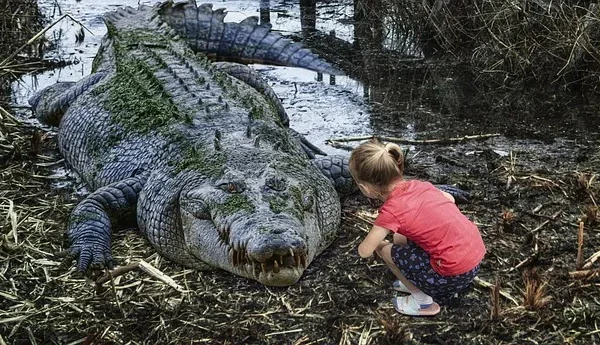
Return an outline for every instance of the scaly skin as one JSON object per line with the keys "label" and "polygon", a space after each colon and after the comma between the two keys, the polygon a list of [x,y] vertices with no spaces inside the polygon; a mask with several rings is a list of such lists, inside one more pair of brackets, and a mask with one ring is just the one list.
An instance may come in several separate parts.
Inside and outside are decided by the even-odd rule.
{"label": "scaly skin", "polygon": [[[268,285],[291,285],[299,279],[307,265],[333,241],[340,222],[340,202],[334,186],[307,154],[313,146],[289,128],[287,116],[274,93],[260,77],[245,66],[227,63],[211,64],[205,56],[225,57],[229,60],[293,65],[327,73],[338,73],[331,66],[300,46],[269,32],[269,25],[257,25],[254,17],[239,23],[222,23],[224,12],[191,2],[184,4],[163,3],[154,7],[126,8],[104,16],[109,29],[94,63],[94,74],[75,84],[57,84],[42,91],[30,100],[40,121],[59,126],[58,137],[60,151],[72,168],[82,176],[93,192],[74,209],[68,228],[72,254],[78,257],[78,268],[84,272],[92,264],[112,266],[110,243],[112,229],[133,220],[155,249],[166,258],[189,267],[223,269]],[[346,170],[344,183],[351,183]]]}

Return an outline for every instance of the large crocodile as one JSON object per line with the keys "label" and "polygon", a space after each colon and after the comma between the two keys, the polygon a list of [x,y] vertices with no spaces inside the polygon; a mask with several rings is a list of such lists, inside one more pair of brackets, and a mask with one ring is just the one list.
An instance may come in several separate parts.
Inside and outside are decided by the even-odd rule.
{"label": "large crocodile", "polygon": [[123,8],[103,16],[108,29],[94,62],[92,74],[76,83],[59,83],[42,90],[29,101],[42,123],[58,126],[59,149],[70,166],[78,172],[93,192],[76,206],[70,218],[67,232],[71,242],[71,254],[78,259],[78,270],[85,271],[92,265],[112,266],[111,233],[113,227],[136,224],[159,254],[177,263],[199,269],[218,268],[271,285],[283,286],[295,283],[312,260],[332,242],[338,229],[341,213],[338,193],[353,189],[346,158],[314,155],[323,153],[290,128],[283,106],[271,88],[256,72],[239,62],[297,66],[324,73],[338,74],[337,70],[302,46],[270,31],[270,24],[259,24],[254,16],[239,23],[224,23],[224,10],[212,10],[211,4],[197,6],[194,0],[183,3],[165,2],[152,7]]}
{"label": "large crocodile", "polygon": [[[59,83],[42,90],[29,101],[42,123],[58,126],[59,149],[71,167],[78,172],[93,192],[76,206],[70,218],[68,228],[72,255],[78,258],[78,270],[85,271],[92,265],[111,265],[111,229],[134,221],[155,249],[166,258],[186,266],[203,269],[220,268],[268,285],[291,285],[299,279],[307,265],[333,241],[340,222],[340,202],[334,187],[348,187],[351,183],[343,159],[334,157],[313,159],[319,150],[290,128],[283,106],[267,83],[248,66],[231,61],[295,66],[330,74],[338,74],[337,70],[308,50],[270,30],[270,24],[258,25],[256,17],[250,17],[239,23],[224,22],[225,10],[213,10],[210,4],[196,5],[195,0],[177,4],[170,1],[150,7],[122,8],[103,16],[108,29],[93,65],[93,73],[76,83]],[[211,59],[231,62],[211,63]]]}

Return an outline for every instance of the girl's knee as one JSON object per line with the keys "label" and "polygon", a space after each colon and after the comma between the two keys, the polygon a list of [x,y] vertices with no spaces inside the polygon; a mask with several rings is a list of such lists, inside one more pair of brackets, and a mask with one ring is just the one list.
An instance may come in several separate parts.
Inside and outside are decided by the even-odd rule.
{"label": "girl's knee", "polygon": [[378,255],[388,262],[392,262],[392,254],[391,252],[393,244],[392,243],[388,243],[380,248],[378,252]]}

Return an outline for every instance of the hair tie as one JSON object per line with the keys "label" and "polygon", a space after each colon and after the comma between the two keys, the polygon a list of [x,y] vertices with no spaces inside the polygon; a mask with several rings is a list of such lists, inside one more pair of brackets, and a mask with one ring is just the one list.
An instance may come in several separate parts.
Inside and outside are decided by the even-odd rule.
{"label": "hair tie", "polygon": [[396,162],[398,162],[400,159],[400,155],[398,151],[394,149],[390,150],[388,150],[388,153],[393,157]]}

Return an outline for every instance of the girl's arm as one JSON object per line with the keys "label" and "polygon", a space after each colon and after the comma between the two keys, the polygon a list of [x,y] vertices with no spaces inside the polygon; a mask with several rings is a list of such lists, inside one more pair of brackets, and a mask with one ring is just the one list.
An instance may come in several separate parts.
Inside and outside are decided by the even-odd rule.
{"label": "girl's arm", "polygon": [[358,247],[358,253],[362,258],[366,258],[370,257],[377,248],[390,232],[390,230],[377,226],[373,226],[368,234]]}

